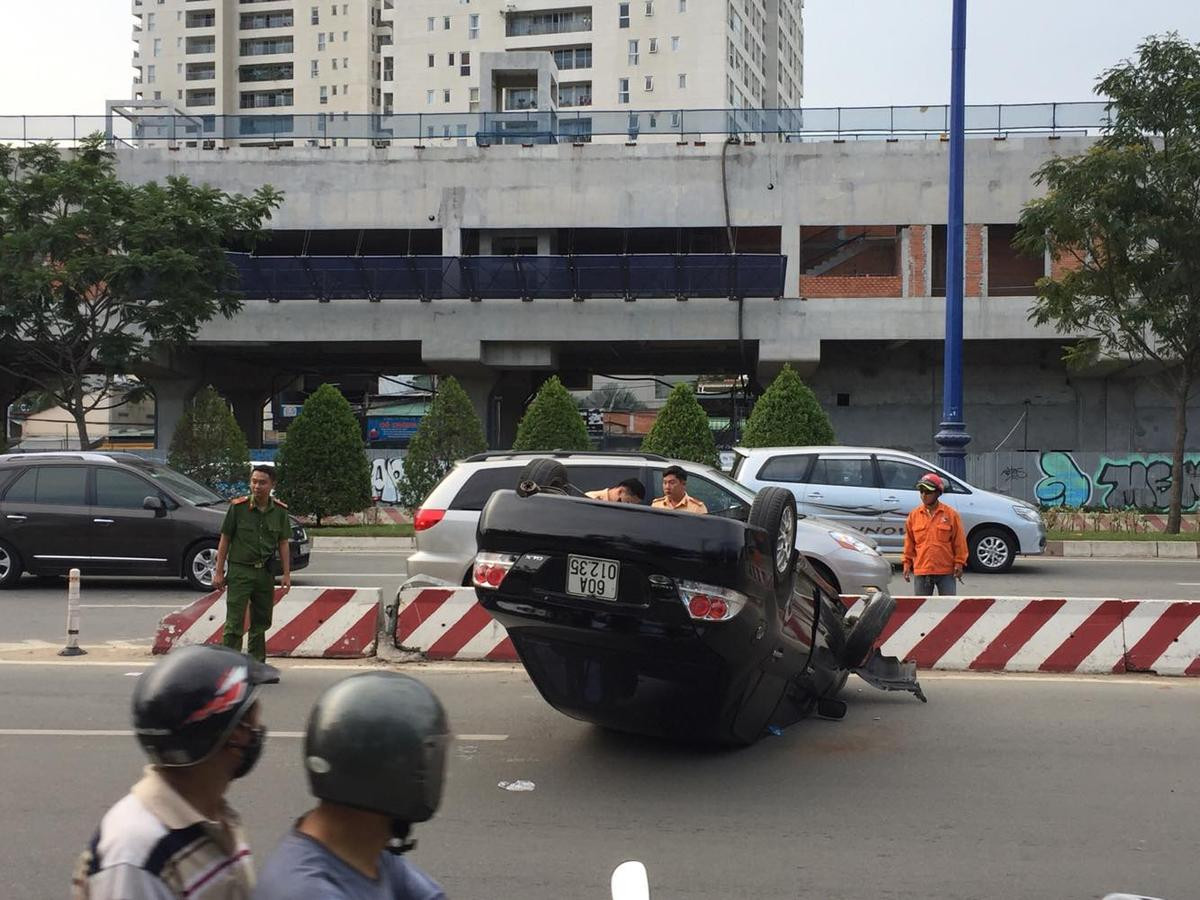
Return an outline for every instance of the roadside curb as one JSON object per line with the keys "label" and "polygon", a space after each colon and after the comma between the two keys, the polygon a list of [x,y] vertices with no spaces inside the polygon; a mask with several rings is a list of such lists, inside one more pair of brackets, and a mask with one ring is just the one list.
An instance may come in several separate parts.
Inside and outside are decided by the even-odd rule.
{"label": "roadside curb", "polygon": [[312,537],[312,551],[361,551],[366,550],[373,551],[406,550],[413,549],[415,540],[411,537],[401,537],[397,538],[383,537],[336,537],[316,535]]}
{"label": "roadside curb", "polygon": [[1070,558],[1138,559],[1153,558],[1183,560],[1200,558],[1200,542],[1190,541],[1099,541],[1072,540],[1068,541],[1048,541],[1045,550],[1046,556]]}

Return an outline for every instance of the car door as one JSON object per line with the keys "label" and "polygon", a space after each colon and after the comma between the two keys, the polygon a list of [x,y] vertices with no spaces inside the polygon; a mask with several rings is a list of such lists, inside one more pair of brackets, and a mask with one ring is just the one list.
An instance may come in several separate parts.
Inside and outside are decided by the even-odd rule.
{"label": "car door", "polygon": [[28,570],[40,572],[69,569],[74,566],[87,569],[90,553],[88,536],[90,507],[87,502],[87,467],[83,465],[43,465],[30,467],[10,484],[4,495],[4,512],[8,534]]}
{"label": "car door", "polygon": [[171,567],[170,561],[179,556],[181,548],[175,547],[177,529],[176,522],[168,508],[159,512],[142,508],[146,497],[157,497],[168,507],[176,505],[148,480],[134,473],[108,466],[96,466],[94,470],[95,502],[91,509],[91,550],[96,568],[115,573],[130,574],[166,574]]}
{"label": "car door", "polygon": [[847,528],[874,536],[879,531],[882,512],[880,494],[877,484],[873,459],[866,453],[823,454],[816,459],[803,486],[803,512],[835,522]]}
{"label": "car door", "polygon": [[880,474],[881,496],[884,512],[881,518],[881,530],[877,540],[883,548],[902,550],[903,546],[905,522],[908,514],[920,505],[920,496],[915,484],[931,469],[906,460],[878,455],[877,460]]}

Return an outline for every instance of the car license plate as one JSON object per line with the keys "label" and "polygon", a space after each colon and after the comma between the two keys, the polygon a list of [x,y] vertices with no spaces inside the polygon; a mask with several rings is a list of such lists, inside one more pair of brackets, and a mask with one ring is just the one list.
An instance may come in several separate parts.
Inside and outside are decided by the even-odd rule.
{"label": "car license plate", "polygon": [[608,600],[616,600],[619,575],[619,563],[615,561],[581,556],[569,555],[567,572],[566,593],[575,596]]}
{"label": "car license plate", "polygon": [[309,555],[311,548],[311,542],[307,540],[300,543],[299,548],[301,555]]}

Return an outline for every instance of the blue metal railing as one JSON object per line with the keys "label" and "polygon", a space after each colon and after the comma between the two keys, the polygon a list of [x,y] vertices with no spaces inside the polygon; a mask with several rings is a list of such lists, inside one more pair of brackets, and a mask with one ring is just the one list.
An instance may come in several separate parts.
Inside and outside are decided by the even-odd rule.
{"label": "blue metal railing", "polygon": [[[0,116],[0,142],[75,141],[90,133],[103,132],[110,140],[134,144],[209,142],[214,146],[247,140],[333,146],[345,141],[416,144],[444,142],[525,143],[579,142],[604,137],[622,137],[627,140],[656,136],[690,140],[713,136],[779,136],[785,140],[906,139],[937,138],[949,131],[949,106],[939,105],[751,110],[720,109],[602,110],[580,107],[550,111],[531,110],[491,113],[302,114],[298,113],[231,115],[173,115],[127,108],[96,116]],[[1093,133],[1105,128],[1109,120],[1110,106],[1103,102],[967,106],[966,133],[972,136],[1003,136],[1027,133]]]}
{"label": "blue metal railing", "polygon": [[700,298],[782,297],[784,292],[786,256],[775,254],[647,254],[555,256],[260,256],[231,252],[226,255],[239,274],[238,289],[247,300],[288,301],[292,300],[395,299],[576,299],[613,297],[636,301],[639,297]]}

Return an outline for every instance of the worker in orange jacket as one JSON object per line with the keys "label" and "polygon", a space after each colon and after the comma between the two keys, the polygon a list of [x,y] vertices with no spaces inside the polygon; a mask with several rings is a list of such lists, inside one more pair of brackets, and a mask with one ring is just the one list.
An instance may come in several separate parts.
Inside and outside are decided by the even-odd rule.
{"label": "worker in orange jacket", "polygon": [[921,505],[910,512],[906,520],[903,559],[903,578],[907,583],[915,573],[914,593],[919,596],[932,596],[935,587],[940,595],[956,595],[956,579],[960,578],[968,558],[967,544],[962,523],[956,510],[939,501],[945,489],[945,481],[935,473],[926,473],[915,486],[920,493]]}

